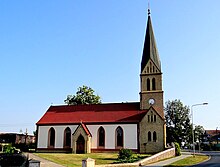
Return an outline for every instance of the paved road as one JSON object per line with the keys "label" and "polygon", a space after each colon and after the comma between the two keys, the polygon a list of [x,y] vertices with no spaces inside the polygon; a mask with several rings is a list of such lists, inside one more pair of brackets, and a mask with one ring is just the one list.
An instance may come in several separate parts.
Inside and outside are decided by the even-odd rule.
{"label": "paved road", "polygon": [[207,161],[203,163],[196,165],[190,166],[193,167],[220,167],[220,152],[201,152],[207,155],[211,156],[210,160]]}

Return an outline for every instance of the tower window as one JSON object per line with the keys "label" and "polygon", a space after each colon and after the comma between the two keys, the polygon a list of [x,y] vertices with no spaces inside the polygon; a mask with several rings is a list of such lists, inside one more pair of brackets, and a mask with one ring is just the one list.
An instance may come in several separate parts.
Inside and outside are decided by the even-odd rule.
{"label": "tower window", "polygon": [[157,135],[155,131],[153,133],[153,141],[156,142],[157,140]]}
{"label": "tower window", "polygon": [[156,90],[156,81],[154,77],[152,80],[152,90]]}
{"label": "tower window", "polygon": [[147,82],[147,91],[150,91],[150,79],[148,77]]}
{"label": "tower window", "polygon": [[154,115],[154,122],[156,122],[156,115]]}
{"label": "tower window", "polygon": [[151,122],[153,122],[153,115],[151,115]]}
{"label": "tower window", "polygon": [[148,115],[148,122],[150,122],[150,115]]}
{"label": "tower window", "polygon": [[149,130],[148,135],[148,141],[151,141],[151,132]]}

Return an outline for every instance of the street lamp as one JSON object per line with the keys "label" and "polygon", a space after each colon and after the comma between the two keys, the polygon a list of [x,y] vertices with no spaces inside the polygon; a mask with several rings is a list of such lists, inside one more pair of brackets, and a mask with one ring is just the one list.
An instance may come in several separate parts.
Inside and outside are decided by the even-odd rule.
{"label": "street lamp", "polygon": [[193,156],[195,156],[195,149],[194,136],[193,123],[193,107],[201,105],[208,105],[208,103],[204,102],[206,103],[193,104],[191,107],[192,121],[192,133],[193,141],[192,139],[193,145]]}

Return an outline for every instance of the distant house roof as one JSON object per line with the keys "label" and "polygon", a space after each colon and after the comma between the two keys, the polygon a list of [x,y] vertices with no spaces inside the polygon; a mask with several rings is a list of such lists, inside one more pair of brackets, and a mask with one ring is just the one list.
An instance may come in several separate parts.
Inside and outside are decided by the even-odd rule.
{"label": "distant house roof", "polygon": [[212,136],[214,136],[220,134],[220,130],[205,130],[206,134]]}
{"label": "distant house roof", "polygon": [[82,122],[86,124],[101,123],[136,123],[140,122],[140,121],[147,112],[146,110],[140,110],[140,103],[138,102],[135,102],[131,103],[110,103],[102,104],[80,105],[70,105],[54,106],[50,106],[46,113],[43,116],[36,124],[38,125],[59,124],[78,124]]}

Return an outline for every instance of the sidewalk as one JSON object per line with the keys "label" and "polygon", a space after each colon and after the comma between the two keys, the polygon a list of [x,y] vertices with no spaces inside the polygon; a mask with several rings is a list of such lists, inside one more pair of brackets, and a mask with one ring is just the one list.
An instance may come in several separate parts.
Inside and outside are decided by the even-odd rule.
{"label": "sidewalk", "polygon": [[181,156],[176,157],[172,158],[162,161],[157,162],[152,164],[146,165],[146,167],[162,167],[170,164],[179,160],[186,158],[193,155],[190,154],[192,153],[188,153],[184,152],[181,154]]}
{"label": "sidewalk", "polygon": [[57,164],[53,162],[47,160],[34,155],[35,154],[29,153],[25,153],[26,156],[29,156],[29,159],[37,160],[40,161],[40,167],[64,167],[64,166]]}

